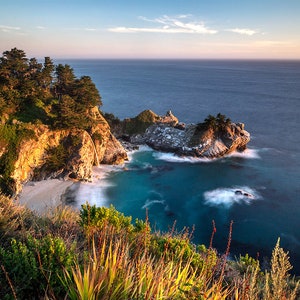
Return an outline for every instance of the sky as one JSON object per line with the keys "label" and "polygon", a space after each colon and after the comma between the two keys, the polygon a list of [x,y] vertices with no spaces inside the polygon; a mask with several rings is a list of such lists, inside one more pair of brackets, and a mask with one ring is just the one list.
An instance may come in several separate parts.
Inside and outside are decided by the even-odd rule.
{"label": "sky", "polygon": [[16,47],[25,51],[28,57],[75,58],[122,58],[139,59],[144,58],[163,59],[167,58],[190,59],[300,59],[300,0],[160,0],[6,0],[0,0],[0,49],[1,53]]}

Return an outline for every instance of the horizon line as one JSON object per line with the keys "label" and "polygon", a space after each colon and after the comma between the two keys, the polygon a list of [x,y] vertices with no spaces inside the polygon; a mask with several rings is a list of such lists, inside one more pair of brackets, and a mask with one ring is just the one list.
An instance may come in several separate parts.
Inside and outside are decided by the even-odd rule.
{"label": "horizon line", "polygon": [[[220,57],[214,58],[179,58],[181,57],[168,58],[160,57],[162,58],[148,57],[139,57],[135,58],[131,57],[60,57],[56,56],[58,57],[50,57],[54,60],[63,60],[67,59],[72,60],[129,60],[133,61],[146,60],[152,61],[156,60],[183,61],[188,61],[186,60],[194,61],[198,60],[199,61],[213,61],[211,60],[228,61],[300,61],[300,58],[246,58],[218,58]],[[37,58],[40,59],[44,58],[44,56],[42,57],[38,56]]]}

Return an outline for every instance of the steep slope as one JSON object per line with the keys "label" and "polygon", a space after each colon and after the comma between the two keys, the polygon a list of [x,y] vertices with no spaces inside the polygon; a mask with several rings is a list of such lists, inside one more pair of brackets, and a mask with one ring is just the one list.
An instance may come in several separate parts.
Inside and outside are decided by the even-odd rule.
{"label": "steep slope", "polygon": [[10,176],[14,182],[12,189],[17,194],[21,191],[23,183],[29,180],[39,180],[51,178],[70,178],[80,180],[90,180],[92,173],[92,167],[101,163],[110,164],[119,164],[127,160],[127,154],[125,150],[112,134],[108,124],[100,113],[97,106],[90,111],[95,121],[95,125],[91,127],[89,131],[74,128],[61,130],[51,130],[47,125],[29,125],[29,129],[34,130],[34,136],[26,139],[21,142],[17,150],[17,156],[13,170]]}

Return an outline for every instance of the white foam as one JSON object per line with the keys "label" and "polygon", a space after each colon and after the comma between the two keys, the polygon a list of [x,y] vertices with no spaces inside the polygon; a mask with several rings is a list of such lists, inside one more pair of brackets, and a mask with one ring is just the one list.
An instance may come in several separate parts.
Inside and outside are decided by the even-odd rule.
{"label": "white foam", "polygon": [[117,166],[105,166],[101,166],[93,168],[92,182],[84,182],[80,183],[79,187],[76,193],[76,203],[78,207],[87,202],[92,205],[103,206],[108,206],[108,200],[106,194],[106,189],[114,185],[108,179],[109,174],[112,172],[118,172],[123,170],[123,167]]}
{"label": "white foam", "polygon": [[154,151],[152,148],[146,145],[141,145],[140,147],[139,145],[139,150],[137,151],[145,152]]}
{"label": "white foam", "polygon": [[226,156],[229,157],[237,157],[251,159],[261,159],[260,155],[259,154],[259,150],[257,149],[247,149],[242,152],[240,152],[236,151]]}
{"label": "white foam", "polygon": [[234,204],[251,204],[253,201],[261,198],[257,191],[246,186],[239,186],[231,188],[218,188],[214,190],[205,192],[204,195],[204,203],[210,206],[221,206],[226,208],[230,208]]}
{"label": "white foam", "polygon": [[162,160],[170,162],[179,163],[207,163],[217,160],[215,159],[204,158],[200,158],[185,156],[178,156],[172,153],[156,152],[154,152],[153,155],[154,158],[158,160]]}
{"label": "white foam", "polygon": [[[127,153],[128,158],[129,162],[132,160],[134,155],[139,152],[147,152],[154,151],[153,149],[146,145],[142,145],[136,150],[132,150],[128,152]],[[128,163],[127,161],[126,163]]]}
{"label": "white foam", "polygon": [[[177,156],[176,154],[172,153],[157,152],[153,152],[153,157],[158,160],[162,160],[170,162],[179,163],[207,163],[214,162],[217,160],[223,159],[221,158],[204,158],[185,156]],[[238,157],[248,159],[261,159],[258,149],[247,149],[242,152],[240,152],[236,151],[225,156],[222,158],[230,157]]]}
{"label": "white foam", "polygon": [[142,209],[145,209],[150,207],[155,204],[159,204],[163,205],[165,204],[165,200],[151,200],[147,199],[145,203],[142,207]]}

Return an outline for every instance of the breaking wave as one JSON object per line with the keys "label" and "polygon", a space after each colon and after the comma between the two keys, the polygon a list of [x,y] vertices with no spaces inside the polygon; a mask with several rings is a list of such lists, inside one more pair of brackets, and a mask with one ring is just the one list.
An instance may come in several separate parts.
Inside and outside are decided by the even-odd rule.
{"label": "breaking wave", "polygon": [[227,157],[237,157],[251,159],[261,159],[259,152],[260,150],[250,148],[252,149],[247,149],[242,152],[240,152],[236,151],[226,156]]}
{"label": "breaking wave", "polygon": [[128,151],[127,154],[129,163],[131,160],[132,162],[132,160],[134,156],[137,152],[149,152],[154,151],[153,149],[146,145],[142,145],[137,148],[139,149]]}
{"label": "breaking wave", "polygon": [[164,206],[165,206],[165,200],[163,198],[162,194],[161,194],[158,192],[154,191],[150,191],[148,195],[148,197],[145,203],[142,207],[142,209],[144,209],[149,208],[155,204],[160,204]]}
{"label": "breaking wave", "polygon": [[250,204],[254,200],[260,199],[261,197],[258,192],[251,188],[246,186],[237,186],[239,187],[227,188],[218,188],[214,190],[205,192],[204,195],[204,204],[211,206],[222,206],[226,208],[230,208],[234,204]]}
{"label": "breaking wave", "polygon": [[176,155],[172,153],[154,152],[153,155],[154,158],[158,160],[162,160],[175,163],[207,163],[217,160],[215,159],[203,158],[199,158],[184,156],[181,157]]}
{"label": "breaking wave", "polygon": [[106,189],[109,187],[114,186],[114,184],[108,180],[108,177],[111,172],[115,172],[122,171],[122,168],[114,166],[102,166],[98,167],[94,167],[93,170],[92,182],[82,182],[77,186],[76,191],[75,198],[76,206],[80,208],[82,204],[84,204],[87,202],[92,205],[103,206],[108,206],[108,200],[106,194]]}
{"label": "breaking wave", "polygon": [[260,159],[259,150],[257,149],[246,149],[245,151],[241,152],[237,152],[237,151],[220,158],[203,158],[184,156],[177,156],[177,155],[173,153],[153,152],[153,157],[158,160],[162,160],[175,163],[207,163],[214,162],[223,158],[232,157],[238,157],[248,159]]}
{"label": "breaking wave", "polygon": [[151,200],[147,199],[145,203],[142,207],[142,209],[145,209],[150,207],[155,204],[158,204],[165,205],[165,200]]}

